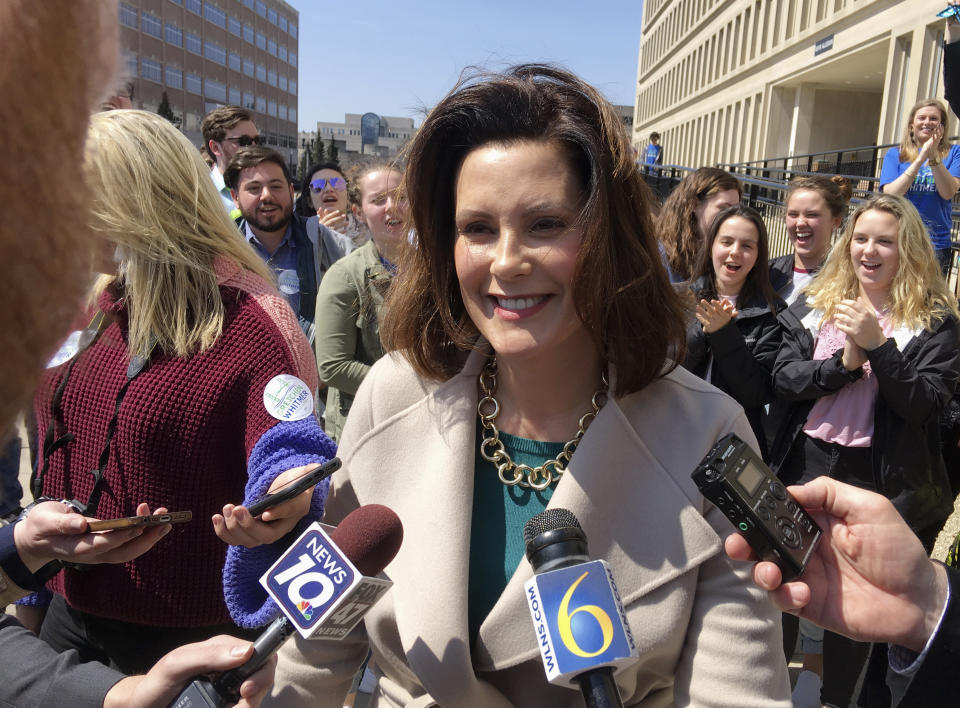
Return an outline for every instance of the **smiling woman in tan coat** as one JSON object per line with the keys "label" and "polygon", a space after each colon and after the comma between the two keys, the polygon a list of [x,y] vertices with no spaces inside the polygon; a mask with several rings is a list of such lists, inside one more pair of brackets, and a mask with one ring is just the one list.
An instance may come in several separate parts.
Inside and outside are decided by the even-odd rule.
{"label": "smiling woman in tan coat", "polygon": [[589,540],[591,556],[609,562],[639,649],[639,661],[616,677],[626,706],[789,706],[789,691],[777,613],[720,549],[730,523],[697,493],[690,472],[717,439],[729,431],[754,441],[742,409],[727,396],[675,366],[671,358],[683,353],[683,311],[660,263],[650,219],[650,200],[615,112],[598,93],[571,74],[548,66],[527,66],[464,81],[431,112],[411,146],[405,182],[419,247],[402,264],[387,303],[383,337],[390,353],[373,366],[357,393],[339,448],[345,466],[333,479],[325,517],[334,524],[359,505],[377,502],[393,507],[404,523],[404,544],[386,572],[396,584],[343,643],[295,640],[282,649],[273,706],[340,706],[355,668],[371,648],[376,706],[581,706],[579,693],[547,684],[522,586],[533,571],[523,555],[522,525],[543,508],[567,508],[577,516]]}

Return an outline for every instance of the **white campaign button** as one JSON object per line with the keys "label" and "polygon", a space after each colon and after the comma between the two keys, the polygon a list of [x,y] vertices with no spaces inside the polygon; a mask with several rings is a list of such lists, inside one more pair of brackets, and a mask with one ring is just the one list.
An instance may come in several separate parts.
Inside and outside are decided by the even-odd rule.
{"label": "white campaign button", "polygon": [[293,294],[299,292],[299,279],[296,270],[286,269],[278,272],[278,287],[281,292],[285,294]]}
{"label": "white campaign button", "polygon": [[270,415],[279,420],[288,421],[303,420],[313,413],[314,402],[312,393],[307,385],[301,380],[293,375],[281,374],[270,380],[265,387],[263,395],[264,406]]}
{"label": "white campaign button", "polygon": [[77,354],[79,347],[79,342],[82,332],[78,330],[71,333],[63,343],[59,349],[47,363],[46,368],[54,368],[68,361]]}

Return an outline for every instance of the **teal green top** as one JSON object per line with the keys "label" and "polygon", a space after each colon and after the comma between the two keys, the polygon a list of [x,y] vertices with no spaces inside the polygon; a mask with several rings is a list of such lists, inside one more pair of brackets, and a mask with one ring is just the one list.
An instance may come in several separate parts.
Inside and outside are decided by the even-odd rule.
{"label": "teal green top", "polygon": [[[492,609],[524,555],[523,527],[528,520],[546,508],[556,483],[541,491],[506,485],[500,481],[496,466],[479,455],[479,445],[484,436],[478,419],[477,425],[474,490],[471,529],[468,607],[469,630],[472,645],[483,621]],[[557,456],[562,451],[564,443],[543,442],[517,437],[500,432],[500,438],[508,454],[516,464],[525,464],[535,467]]]}

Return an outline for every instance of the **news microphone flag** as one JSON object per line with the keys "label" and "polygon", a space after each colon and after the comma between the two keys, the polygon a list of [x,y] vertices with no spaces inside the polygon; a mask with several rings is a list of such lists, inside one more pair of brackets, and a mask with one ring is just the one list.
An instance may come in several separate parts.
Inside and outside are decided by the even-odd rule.
{"label": "news microphone flag", "polygon": [[392,581],[364,576],[332,541],[325,526],[314,521],[264,574],[260,579],[261,584],[302,636],[308,638],[342,639],[354,628],[368,610],[392,585]]}
{"label": "news microphone flag", "polygon": [[595,560],[537,574],[525,583],[525,593],[533,620],[541,655],[548,681],[552,684],[578,689],[580,685],[573,679],[587,671],[609,665],[615,672],[634,663],[639,655],[609,567],[603,560]]}

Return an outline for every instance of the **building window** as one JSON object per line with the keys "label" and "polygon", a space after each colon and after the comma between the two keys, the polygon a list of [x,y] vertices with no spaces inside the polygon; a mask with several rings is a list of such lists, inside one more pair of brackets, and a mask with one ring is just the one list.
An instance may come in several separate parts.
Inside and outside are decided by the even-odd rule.
{"label": "building window", "polygon": [[229,103],[232,105],[241,105],[241,93],[239,89],[234,87],[229,87]]}
{"label": "building window", "polygon": [[289,81],[288,89],[289,88],[290,93],[295,95],[297,92],[297,82],[292,77]]}
{"label": "building window", "polygon": [[205,79],[204,93],[206,97],[221,102],[225,102],[227,98],[226,87],[223,83],[210,79]]}
{"label": "building window", "polygon": [[170,1],[179,6],[182,6],[182,0],[172,0]]}
{"label": "building window", "polygon": [[141,16],[141,29],[144,33],[159,39],[163,36],[162,32],[163,28],[160,18],[152,14],[145,12],[143,12]]}
{"label": "building window", "polygon": [[288,60],[288,55],[286,46],[280,45],[278,48],[278,55],[281,60],[285,62]]}
{"label": "building window", "polygon": [[125,3],[121,2],[119,5],[119,21],[122,26],[125,26],[136,30],[138,26],[137,18],[138,19],[137,9]]}
{"label": "building window", "polygon": [[205,54],[206,58],[225,67],[227,58],[225,48],[209,40],[205,41]]}
{"label": "building window", "polygon": [[177,47],[182,48],[183,46],[183,32],[179,27],[172,23],[167,23],[165,29],[165,37],[167,42]]}
{"label": "building window", "polygon": [[226,14],[223,10],[209,2],[204,2],[204,17],[209,21],[217,26],[226,29]]}
{"label": "building window", "polygon": [[287,116],[287,105],[282,103],[278,105],[278,117],[282,120],[286,120]]}
{"label": "building window", "polygon": [[185,6],[187,10],[195,14],[200,15],[202,14],[202,7],[201,0],[186,0]]}
{"label": "building window", "polygon": [[268,107],[267,112],[269,116],[273,117],[277,117],[277,103],[272,100],[268,102]]}
{"label": "building window", "polygon": [[270,8],[267,11],[267,18],[270,23],[277,25],[278,21],[278,14],[274,9]]}
{"label": "building window", "polygon": [[267,83],[271,86],[276,87],[278,82],[277,81],[277,73],[271,70],[267,72]]}
{"label": "building window", "polygon": [[255,98],[253,93],[249,92],[243,92],[242,106],[249,109],[254,109],[255,105]]}
{"label": "building window", "polygon": [[243,73],[250,77],[254,77],[254,63],[251,59],[243,58]]}
{"label": "building window", "polygon": [[243,0],[244,4],[248,9],[253,10],[254,8],[254,0]]}
{"label": "building window", "polygon": [[167,65],[165,68],[165,81],[166,85],[172,88],[178,89],[178,90],[183,88],[183,73],[180,69]]}
{"label": "building window", "polygon": [[138,72],[138,54],[132,53],[124,52],[124,58],[126,66],[126,73],[130,76],[136,76]]}
{"label": "building window", "polygon": [[152,59],[142,58],[141,61],[141,70],[140,74],[142,78],[159,83],[162,82],[162,67],[160,62]]}
{"label": "building window", "polygon": [[250,25],[244,24],[243,27],[243,39],[247,42],[253,44],[254,40],[254,30]]}
{"label": "building window", "polygon": [[282,16],[279,16],[279,28],[284,32],[288,32],[288,24],[286,18]]}
{"label": "building window", "polygon": [[284,91],[287,91],[288,85],[286,75],[280,74],[278,78],[279,88]]}
{"label": "building window", "polygon": [[189,32],[185,32],[186,40],[186,50],[197,55],[202,55],[202,43],[200,37]]}
{"label": "building window", "polygon": [[202,83],[201,78],[199,75],[188,73],[186,77],[186,90],[189,92],[200,96],[202,92]]}
{"label": "building window", "polygon": [[256,67],[256,78],[260,81],[266,82],[266,69],[264,65],[258,64]]}
{"label": "building window", "polygon": [[230,33],[237,37],[242,37],[242,25],[239,20],[231,16],[228,19],[228,28]]}
{"label": "building window", "polygon": [[267,45],[267,52],[273,56],[277,56],[277,43],[272,40],[268,40]]}
{"label": "building window", "polygon": [[266,113],[266,99],[261,96],[256,96],[256,106],[255,110],[261,113]]}
{"label": "building window", "polygon": [[266,48],[266,38],[262,33],[258,32],[256,34],[256,46],[262,50]]}
{"label": "building window", "polygon": [[297,67],[297,54],[292,50],[288,52],[288,61],[291,66]]}
{"label": "building window", "polygon": [[297,119],[296,114],[297,113],[295,108],[291,107],[288,110],[288,120],[294,122],[296,122]]}
{"label": "building window", "polygon": [[241,72],[242,70],[243,61],[240,55],[234,52],[229,52],[229,68],[234,71]]}
{"label": "building window", "polygon": [[261,0],[256,0],[256,13],[260,16],[266,18],[266,7],[265,3]]}
{"label": "building window", "polygon": [[289,33],[292,38],[296,39],[297,37],[297,25],[291,22],[289,25]]}

